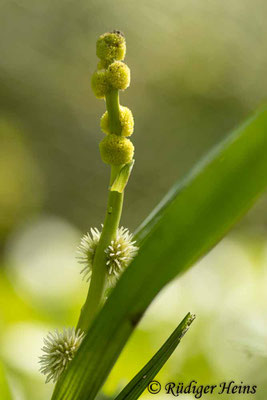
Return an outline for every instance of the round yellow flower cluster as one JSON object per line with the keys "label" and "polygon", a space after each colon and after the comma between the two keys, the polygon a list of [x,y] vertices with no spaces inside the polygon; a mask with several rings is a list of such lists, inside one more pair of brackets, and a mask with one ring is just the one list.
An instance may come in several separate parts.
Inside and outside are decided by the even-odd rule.
{"label": "round yellow flower cluster", "polygon": [[119,31],[115,31],[103,34],[98,38],[96,49],[96,53],[100,60],[98,64],[98,68],[94,73],[92,77],[92,88],[97,98],[104,98],[109,91],[113,89],[124,90],[130,85],[130,68],[121,60],[124,60],[126,52],[126,42],[123,34]]}
{"label": "round yellow flower cluster", "polygon": [[97,68],[92,77],[91,83],[93,91],[96,97],[100,99],[104,98],[106,100],[107,110],[102,117],[100,125],[103,132],[107,134],[100,144],[100,153],[103,161],[108,164],[113,165],[122,165],[132,161],[134,152],[134,146],[127,137],[133,133],[134,125],[134,120],[131,110],[125,107],[119,105],[118,91],[127,89],[130,84],[130,68],[123,62],[126,52],[126,42],[123,34],[119,31],[114,31],[100,36],[97,42],[96,49],[96,54],[100,60],[98,64]]}

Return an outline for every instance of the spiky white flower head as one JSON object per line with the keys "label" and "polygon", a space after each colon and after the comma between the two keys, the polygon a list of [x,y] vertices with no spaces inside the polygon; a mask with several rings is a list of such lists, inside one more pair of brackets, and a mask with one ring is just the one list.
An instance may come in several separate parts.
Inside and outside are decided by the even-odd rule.
{"label": "spiky white flower head", "polygon": [[[105,251],[106,255],[106,261],[108,282],[111,286],[117,280],[121,273],[130,263],[138,251],[138,248],[133,240],[133,236],[126,227],[120,227],[117,231],[115,240],[113,240]],[[83,278],[87,278],[89,282],[91,275],[93,262],[96,250],[101,234],[97,228],[91,228],[91,234],[88,233],[82,237],[80,245],[78,248],[78,262],[84,265],[84,267],[81,272],[83,274]]]}
{"label": "spiky white flower head", "polygon": [[75,328],[64,328],[62,333],[56,331],[48,333],[47,337],[43,339],[45,346],[43,346],[42,350],[45,354],[41,356],[39,362],[41,366],[40,370],[42,374],[47,375],[46,382],[47,383],[50,381],[56,382],[61,374],[67,367],[69,363],[73,358],[75,354],[80,346],[85,336],[85,333],[80,331],[80,328],[76,333]]}
{"label": "spiky white flower head", "polygon": [[89,232],[85,234],[82,238],[79,246],[77,250],[77,258],[79,263],[83,265],[83,269],[81,271],[82,276],[83,274],[83,279],[85,279],[86,277],[87,282],[90,280],[92,271],[92,267],[96,249],[100,239],[101,233],[97,228],[91,228],[89,234]]}
{"label": "spiky white flower head", "polygon": [[121,227],[117,231],[116,238],[111,243],[105,251],[107,256],[107,260],[106,263],[108,271],[108,275],[111,277],[119,277],[120,273],[128,266],[137,253],[139,247],[135,246],[136,241],[133,241],[133,236],[127,228]]}

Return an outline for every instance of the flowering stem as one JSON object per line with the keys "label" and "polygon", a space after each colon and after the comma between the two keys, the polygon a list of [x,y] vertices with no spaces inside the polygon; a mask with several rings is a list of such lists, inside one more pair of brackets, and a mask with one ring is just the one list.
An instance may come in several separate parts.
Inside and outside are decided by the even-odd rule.
{"label": "flowering stem", "polygon": [[116,89],[111,89],[107,95],[106,96],[106,107],[108,112],[109,118],[109,124],[111,132],[112,133],[119,135],[121,134],[121,125],[119,117],[119,106],[120,108],[119,101],[119,91]]}
{"label": "flowering stem", "polygon": [[[86,301],[82,309],[77,327],[83,331],[87,331],[102,302],[106,279],[107,270],[105,249],[110,245],[111,241],[115,239],[117,230],[119,226],[123,203],[124,192],[120,193],[116,191],[109,191],[106,214],[100,239],[96,251],[93,263],[91,280]],[[109,115],[110,126],[113,132],[120,136],[121,133],[121,125],[119,117],[119,97],[118,90],[111,90],[106,96],[106,102]],[[121,165],[111,167],[110,187],[111,187],[122,167]]]}

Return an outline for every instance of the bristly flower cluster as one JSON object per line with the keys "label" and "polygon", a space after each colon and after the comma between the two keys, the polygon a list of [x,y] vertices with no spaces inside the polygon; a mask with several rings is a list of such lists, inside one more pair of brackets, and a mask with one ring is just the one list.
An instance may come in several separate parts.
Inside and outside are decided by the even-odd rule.
{"label": "bristly flower cluster", "polygon": [[107,136],[99,143],[100,154],[103,162],[112,166],[121,166],[132,162],[134,154],[134,145],[128,137],[132,135],[134,128],[134,121],[132,113],[128,108],[119,105],[119,91],[124,91],[130,86],[130,68],[123,62],[126,52],[126,43],[124,35],[119,31],[115,31],[104,33],[98,38],[96,49],[96,54],[100,60],[97,66],[97,70],[93,73],[91,81],[92,90],[97,98],[106,100],[107,110],[102,117],[101,122],[101,128]]}
{"label": "bristly flower cluster", "polygon": [[67,367],[69,363],[73,358],[75,354],[80,346],[85,336],[85,334],[79,330],[76,333],[75,328],[64,328],[61,333],[56,330],[54,333],[49,332],[46,338],[43,339],[45,346],[43,346],[42,350],[45,354],[41,356],[39,362],[41,365],[40,372],[47,376],[46,381],[47,384],[50,381],[56,382],[61,374]]}
{"label": "bristly flower cluster", "polygon": [[[130,263],[138,251],[138,248],[133,240],[133,236],[127,228],[121,227],[117,230],[116,238],[113,240],[105,251],[106,255],[106,260],[108,283],[112,285],[117,280],[121,273]],[[96,250],[101,234],[97,228],[91,228],[90,232],[84,235],[78,248],[77,256],[79,263],[83,264],[84,267],[81,272],[88,282],[91,276],[93,262]]]}
{"label": "bristly flower cluster", "polygon": [[82,238],[79,246],[77,250],[77,258],[79,263],[83,265],[83,269],[81,271],[82,276],[83,274],[83,279],[85,279],[86,277],[87,282],[90,280],[92,272],[92,267],[95,254],[97,246],[99,242],[101,234],[99,230],[96,228],[91,228],[89,232],[85,234]]}

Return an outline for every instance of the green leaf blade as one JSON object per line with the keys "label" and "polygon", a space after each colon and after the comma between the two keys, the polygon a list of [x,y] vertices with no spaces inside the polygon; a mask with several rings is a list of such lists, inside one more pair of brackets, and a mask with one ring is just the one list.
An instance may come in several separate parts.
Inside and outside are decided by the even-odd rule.
{"label": "green leaf blade", "polygon": [[158,207],[141,227],[137,234],[137,238],[142,245],[138,255],[122,276],[102,310],[96,318],[71,365],[57,385],[52,400],[89,400],[94,399],[137,323],[153,299],[162,288],[176,276],[184,272],[219,241],[250,207],[267,186],[267,109],[251,119],[208,155],[181,184],[175,185]]}
{"label": "green leaf blade", "polygon": [[194,320],[195,316],[189,313],[186,316],[174,331],[168,339],[159,350],[153,357],[139,372],[129,383],[116,398],[115,400],[136,400],[142,393],[146,388],[149,383],[155,377],[162,367],[166,362],[179,344],[182,338],[185,334]]}

